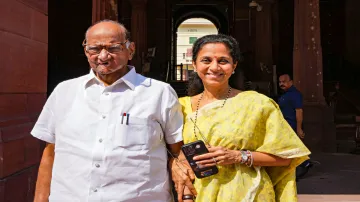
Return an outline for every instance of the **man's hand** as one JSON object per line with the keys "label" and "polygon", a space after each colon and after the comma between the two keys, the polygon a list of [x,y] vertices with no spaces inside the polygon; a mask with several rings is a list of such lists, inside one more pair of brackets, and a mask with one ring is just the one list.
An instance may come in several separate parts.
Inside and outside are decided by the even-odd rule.
{"label": "man's hand", "polygon": [[183,202],[182,197],[184,193],[185,185],[192,194],[196,196],[198,194],[197,193],[192,183],[192,182],[195,178],[195,176],[189,165],[188,165],[186,160],[181,161],[176,159],[171,158],[169,162],[169,166],[171,170],[172,180],[174,181],[176,190],[178,195],[178,202]]}
{"label": "man's hand", "polygon": [[305,134],[301,128],[298,128],[297,130],[297,134],[302,140],[305,136]]}
{"label": "man's hand", "polygon": [[297,130],[296,132],[299,137],[299,138],[303,139],[305,136],[305,134],[302,129],[303,117],[303,110],[300,108],[295,109],[296,111],[296,122]]}

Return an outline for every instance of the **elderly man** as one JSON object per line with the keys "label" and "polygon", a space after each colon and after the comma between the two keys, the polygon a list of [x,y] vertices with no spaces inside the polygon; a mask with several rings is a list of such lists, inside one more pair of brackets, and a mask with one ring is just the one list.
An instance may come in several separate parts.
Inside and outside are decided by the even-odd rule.
{"label": "elderly man", "polygon": [[[303,119],[303,102],[301,93],[296,88],[293,84],[293,82],[289,74],[284,74],[279,77],[279,87],[282,89],[283,93],[278,101],[279,106],[284,117],[289,124],[301,139],[305,138],[305,134],[302,129]],[[298,179],[304,176],[312,165],[310,161],[307,160],[298,167],[296,171],[297,177]]]}
{"label": "elderly man", "polygon": [[40,165],[35,196],[35,201],[83,202],[88,201],[172,201],[167,165],[172,169],[176,185],[182,187],[187,183],[191,189],[188,167],[177,166],[172,159],[168,165],[167,146],[173,156],[179,154],[182,143],[182,132],[183,118],[176,94],[170,85],[137,74],[134,67],[126,65],[132,59],[135,49],[135,44],[129,40],[129,33],[123,25],[113,21],[101,21],[88,29],[83,44],[85,53],[91,69],[89,74],[81,77],[65,81],[59,84],[51,94],[44,107],[31,133],[35,137],[47,142]]}

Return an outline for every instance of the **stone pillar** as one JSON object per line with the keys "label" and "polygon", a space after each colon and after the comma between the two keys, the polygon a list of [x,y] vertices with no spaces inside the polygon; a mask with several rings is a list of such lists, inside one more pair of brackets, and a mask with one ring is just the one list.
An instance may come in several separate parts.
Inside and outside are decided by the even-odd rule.
{"label": "stone pillar", "polygon": [[[272,40],[272,2],[265,2],[261,2],[259,8],[253,9],[252,8],[251,12],[255,12],[256,20],[255,18],[256,34],[256,38],[255,47],[256,45],[255,63],[256,71],[259,75],[259,81],[266,81],[271,82],[272,78],[272,72],[271,74],[273,62],[272,47],[273,47]],[[264,65],[261,67],[260,63]]]}
{"label": "stone pillar", "polygon": [[332,110],[325,104],[323,93],[323,77],[322,54],[320,30],[319,0],[294,0],[294,37],[293,60],[293,68],[294,84],[303,95],[304,103],[304,120],[305,142],[311,151],[325,151],[334,152],[336,149],[336,136],[335,127]]}
{"label": "stone pillar", "polygon": [[133,42],[134,40],[136,47],[136,49],[134,57],[132,61],[132,64],[136,67],[136,71],[140,73],[142,72],[142,57],[147,54],[147,14],[146,10],[147,0],[131,0],[132,9],[131,22],[131,37]]}
{"label": "stone pillar", "polygon": [[319,0],[295,0],[294,17],[294,38],[293,61],[293,67],[294,83],[297,88],[302,92],[305,102],[318,103],[324,103],[323,88],[323,77],[322,54],[320,31],[320,23]]}
{"label": "stone pillar", "polygon": [[92,23],[94,23],[101,20],[108,19],[118,21],[118,12],[117,1],[115,0],[93,0],[92,13]]}

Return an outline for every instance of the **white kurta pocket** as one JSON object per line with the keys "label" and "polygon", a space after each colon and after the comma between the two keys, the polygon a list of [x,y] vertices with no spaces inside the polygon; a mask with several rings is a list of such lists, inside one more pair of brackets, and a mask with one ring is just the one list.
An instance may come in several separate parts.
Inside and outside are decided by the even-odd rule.
{"label": "white kurta pocket", "polygon": [[149,147],[149,141],[151,137],[154,132],[154,130],[150,123],[148,119],[133,117],[129,116],[128,125],[125,116],[122,122],[120,119],[116,125],[114,134],[113,139],[115,146],[121,147],[128,150],[141,150],[145,149]]}

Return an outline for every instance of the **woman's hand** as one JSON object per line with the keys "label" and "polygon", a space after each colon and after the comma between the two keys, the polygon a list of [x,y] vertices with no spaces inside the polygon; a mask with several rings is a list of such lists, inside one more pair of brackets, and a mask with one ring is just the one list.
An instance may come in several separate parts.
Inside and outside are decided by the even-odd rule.
{"label": "woman's hand", "polygon": [[226,148],[219,146],[215,146],[217,147],[208,147],[209,153],[197,156],[193,158],[199,164],[204,167],[208,167],[216,165],[228,165],[238,163],[242,162],[241,161],[241,152],[237,150],[230,150]]}
{"label": "woman's hand", "polygon": [[175,188],[178,195],[178,202],[183,202],[182,197],[184,193],[185,185],[191,193],[192,194],[196,196],[198,194],[197,193],[192,183],[192,182],[195,178],[195,176],[191,168],[188,164],[186,160],[181,160],[183,161],[177,160],[172,158],[169,163],[171,170],[172,179],[175,185]]}

